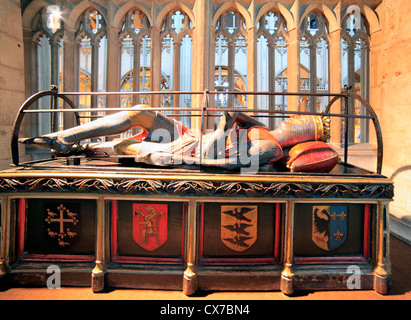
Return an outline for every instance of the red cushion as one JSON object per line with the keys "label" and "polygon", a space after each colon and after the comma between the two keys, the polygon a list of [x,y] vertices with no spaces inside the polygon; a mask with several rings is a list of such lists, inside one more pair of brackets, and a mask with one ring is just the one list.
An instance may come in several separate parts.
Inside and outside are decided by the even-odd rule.
{"label": "red cushion", "polygon": [[289,159],[287,163],[287,167],[293,172],[328,172],[332,170],[339,160],[338,154],[329,146],[325,142],[317,141],[312,141],[308,142],[302,143],[296,145],[290,149],[289,154]]}

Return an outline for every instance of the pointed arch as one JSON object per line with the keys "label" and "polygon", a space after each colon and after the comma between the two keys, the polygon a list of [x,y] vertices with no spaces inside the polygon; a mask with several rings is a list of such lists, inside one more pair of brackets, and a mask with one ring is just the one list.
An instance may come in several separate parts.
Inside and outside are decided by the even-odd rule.
{"label": "pointed arch", "polygon": [[35,18],[40,11],[45,7],[51,4],[45,0],[34,0],[27,6],[23,13],[22,18],[23,27],[26,27],[32,29],[33,25],[32,25]]}
{"label": "pointed arch", "polygon": [[103,18],[107,25],[107,19],[105,11],[93,2],[89,0],[86,0],[81,2],[77,5],[71,10],[69,15],[65,21],[65,26],[66,26],[74,30],[78,30],[81,20],[81,18],[84,12],[89,9],[93,9],[97,11],[101,14]]}
{"label": "pointed arch", "polygon": [[272,11],[276,11],[282,15],[285,21],[287,26],[287,30],[291,31],[292,30],[296,28],[296,23],[294,18],[291,12],[285,7],[280,3],[272,1],[262,7],[259,11],[255,21],[255,27],[263,15],[268,12]]}
{"label": "pointed arch", "polygon": [[[364,4],[357,4],[361,11],[361,13],[365,19],[367,23],[369,35],[371,35],[376,32],[381,31],[381,25],[377,13],[368,6]],[[344,8],[341,20],[342,23],[345,19],[350,13],[347,12],[348,8]]]}
{"label": "pointed arch", "polygon": [[305,18],[311,13],[319,12],[324,15],[325,18],[328,23],[329,34],[330,34],[336,30],[340,29],[340,25],[335,14],[329,7],[324,4],[320,2],[317,2],[310,4],[305,10],[301,17],[300,22],[300,28]]}
{"label": "pointed arch", "polygon": [[215,13],[212,20],[212,26],[216,25],[218,20],[223,13],[231,10],[238,11],[242,16],[246,25],[246,29],[248,30],[250,28],[254,27],[254,22],[253,24],[252,18],[249,11],[243,6],[237,2],[231,0],[226,2],[221,6],[218,9]]}
{"label": "pointed arch", "polygon": [[116,13],[113,19],[112,26],[113,28],[117,29],[118,33],[120,31],[122,26],[122,22],[124,21],[125,16],[130,10],[135,9],[136,9],[143,13],[148,19],[151,26],[153,23],[153,19],[146,7],[145,7],[136,1],[127,1],[126,3],[122,5]]}
{"label": "pointed arch", "polygon": [[195,17],[193,11],[186,5],[178,1],[172,1],[162,8],[158,13],[154,21],[154,26],[161,28],[161,26],[163,22],[167,15],[168,14],[172,11],[179,10],[183,11],[189,18],[192,24],[194,29],[195,25]]}

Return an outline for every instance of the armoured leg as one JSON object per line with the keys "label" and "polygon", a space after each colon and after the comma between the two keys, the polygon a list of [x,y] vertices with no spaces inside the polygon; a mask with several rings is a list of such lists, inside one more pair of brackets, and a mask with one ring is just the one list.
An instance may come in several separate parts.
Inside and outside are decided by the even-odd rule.
{"label": "armoured leg", "polygon": [[131,110],[121,112],[101,118],[97,120],[89,122],[89,123],[62,131],[57,134],[58,141],[64,144],[69,144],[76,143],[84,139],[88,139],[103,136],[113,135],[122,133],[134,127],[140,127],[148,131],[155,117],[155,113],[151,111],[143,111],[139,110],[142,106],[138,105],[131,108]]}

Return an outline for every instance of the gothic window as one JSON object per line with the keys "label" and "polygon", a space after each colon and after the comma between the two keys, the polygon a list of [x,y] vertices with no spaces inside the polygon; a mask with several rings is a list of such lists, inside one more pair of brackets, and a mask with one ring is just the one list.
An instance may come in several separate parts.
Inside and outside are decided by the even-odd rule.
{"label": "gothic window", "polygon": [[[62,86],[63,60],[62,55],[64,50],[63,39],[63,23],[61,16],[60,8],[56,5],[52,5],[41,10],[34,20],[34,36],[33,41],[36,46],[34,54],[37,67],[37,75],[34,90],[37,91],[50,90],[51,85],[57,85],[61,90]],[[58,130],[59,126],[62,122],[60,118],[57,114],[44,113],[40,113],[33,117],[32,122],[37,124],[38,132],[33,133],[39,135],[49,133]],[[38,106],[39,109],[51,109],[51,99],[39,99]]]}
{"label": "gothic window", "polygon": [[[350,14],[344,19],[342,24],[341,55],[341,86],[343,89],[349,87],[350,91],[359,94],[368,101],[369,96],[369,39],[367,29],[365,23],[365,19],[359,14]],[[349,122],[349,143],[361,143],[368,142],[368,121],[364,119],[355,119]],[[349,114],[366,115],[366,108],[357,100],[349,99],[348,102]]]}
{"label": "gothic window", "polygon": [[[121,47],[121,75],[120,90],[126,92],[131,91],[138,92],[150,90],[150,58],[151,48],[150,25],[148,18],[143,13],[135,8],[127,13],[120,33]],[[121,96],[121,107],[130,107],[136,104],[150,104],[149,96],[144,95],[124,96]]]}
{"label": "gothic window", "polygon": [[[192,54],[193,50],[192,43],[192,24],[189,18],[184,12],[177,10],[169,13],[164,20],[160,34],[161,40],[161,91],[191,91],[192,87],[191,79],[192,69]],[[173,95],[162,94],[161,107],[176,107],[187,108],[191,106],[191,95]],[[183,117],[179,119],[184,125],[189,125],[190,121],[189,117]],[[181,111],[180,114],[184,114],[188,112]]]}
{"label": "gothic window", "polygon": [[[324,16],[319,13],[311,13],[302,21],[300,43],[300,74],[299,78],[300,84],[300,92],[321,93],[329,93],[329,41],[328,30]],[[302,97],[300,100],[302,111],[306,111],[319,112],[324,110],[329,101],[329,97]]]}
{"label": "gothic window", "polygon": [[[76,34],[76,42],[79,46],[78,57],[78,86],[79,92],[102,92],[106,91],[107,48],[106,28],[106,24],[101,14],[97,11],[93,9],[87,9],[81,17],[80,26]],[[84,95],[79,97],[79,108],[104,108],[106,104],[106,99],[105,95],[97,96]],[[86,113],[80,113],[82,123],[90,121],[91,114],[88,112]]]}
{"label": "gothic window", "polygon": [[[242,92],[246,91],[247,85],[247,52],[246,29],[244,19],[239,13],[233,11],[229,11],[222,14],[219,19],[216,26],[215,59],[215,87],[216,91]],[[217,107],[222,106],[246,106],[246,95],[235,95],[218,94],[215,103]]]}
{"label": "gothic window", "polygon": [[[287,30],[285,22],[282,16],[274,12],[268,12],[262,16],[257,25],[257,90],[264,92],[287,92]],[[259,108],[269,110],[287,110],[287,96],[258,96],[257,98],[257,104]],[[267,125],[273,128],[277,127],[278,123],[282,118],[262,118],[261,120]]]}

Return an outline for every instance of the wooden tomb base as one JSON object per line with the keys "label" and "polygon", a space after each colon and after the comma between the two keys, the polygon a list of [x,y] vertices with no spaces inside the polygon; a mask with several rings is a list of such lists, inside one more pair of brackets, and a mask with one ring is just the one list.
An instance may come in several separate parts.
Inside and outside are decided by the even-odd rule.
{"label": "wooden tomb base", "polygon": [[116,162],[81,159],[71,160],[60,159],[23,166],[0,172],[0,195],[2,210],[0,276],[13,283],[46,286],[51,273],[46,269],[54,265],[61,271],[61,286],[90,286],[95,293],[111,287],[183,290],[186,295],[191,295],[198,290],[224,290],[255,291],[280,290],[289,296],[296,290],[345,289],[373,289],[384,295],[389,290],[390,274],[388,223],[388,205],[393,197],[393,182],[382,176],[347,165],[337,165],[330,174],[295,174],[267,169],[255,175],[205,170],[166,169],[125,167]]}

